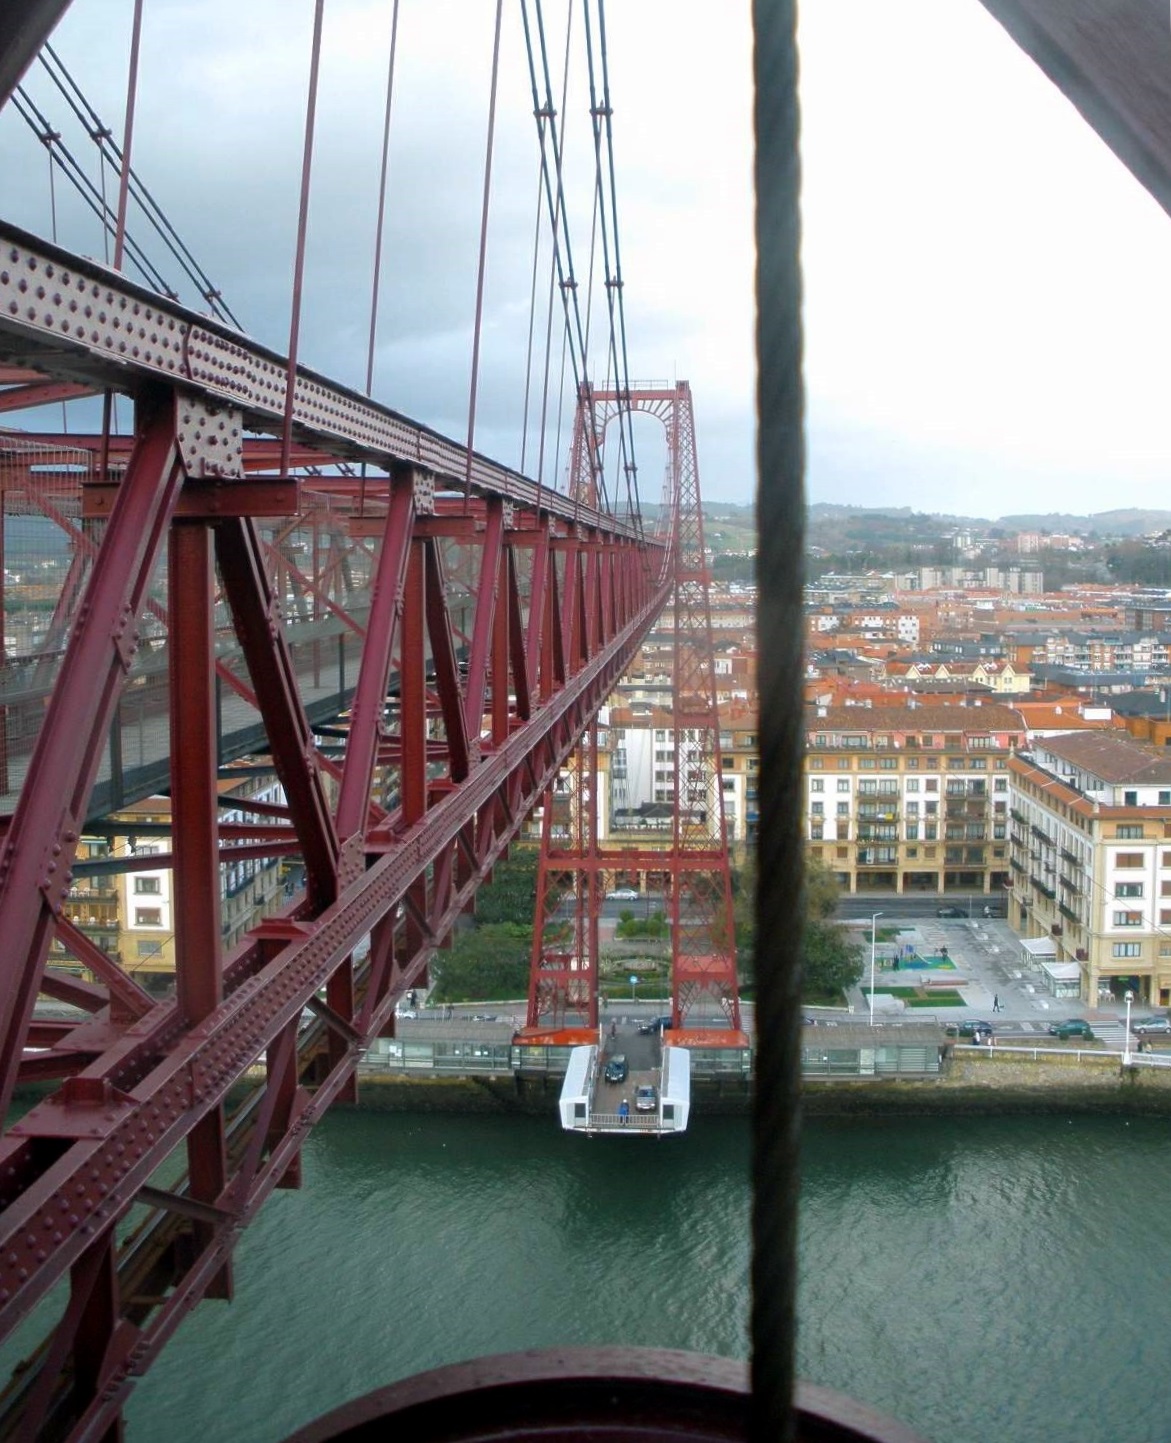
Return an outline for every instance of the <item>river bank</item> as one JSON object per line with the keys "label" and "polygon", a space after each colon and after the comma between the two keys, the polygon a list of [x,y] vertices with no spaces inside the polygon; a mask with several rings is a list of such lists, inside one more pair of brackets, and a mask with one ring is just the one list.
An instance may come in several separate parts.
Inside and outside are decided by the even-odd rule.
{"label": "river bank", "polygon": [[[982,1055],[953,1053],[938,1076],[910,1079],[896,1077],[812,1079],[802,1085],[802,1108],[810,1116],[961,1114],[1018,1116],[1058,1114],[1171,1115],[1171,1068],[1123,1062],[1117,1056],[1032,1055],[996,1049]],[[520,1079],[508,1075],[471,1077],[393,1075],[383,1070],[361,1073],[361,1106],[389,1112],[544,1115],[555,1111],[560,1091],[560,1078]],[[692,1092],[696,1110],[715,1115],[748,1115],[752,1106],[752,1088],[739,1082],[709,1083],[693,1079]]]}

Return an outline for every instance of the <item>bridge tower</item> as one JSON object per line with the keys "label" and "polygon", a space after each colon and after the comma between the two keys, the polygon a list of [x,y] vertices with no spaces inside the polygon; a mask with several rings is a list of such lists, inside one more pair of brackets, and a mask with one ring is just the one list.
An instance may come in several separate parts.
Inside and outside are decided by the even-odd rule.
{"label": "bridge tower", "polygon": [[[597,1036],[601,905],[605,877],[634,867],[666,876],[671,938],[671,1014],[678,1041],[710,1046],[747,1046],[741,1026],[726,827],[709,592],[692,402],[689,384],[636,387],[629,392],[585,390],[578,402],[569,495],[595,504],[609,426],[625,408],[654,416],[664,425],[669,459],[658,526],[666,533],[673,597],[666,611],[673,629],[673,816],[670,845],[664,850],[644,840],[632,847],[605,845],[600,830],[610,818],[599,767],[597,724],[590,727],[571,762],[545,797],[525,1040],[571,1044]],[[588,634],[591,600],[587,587],[576,627]]]}

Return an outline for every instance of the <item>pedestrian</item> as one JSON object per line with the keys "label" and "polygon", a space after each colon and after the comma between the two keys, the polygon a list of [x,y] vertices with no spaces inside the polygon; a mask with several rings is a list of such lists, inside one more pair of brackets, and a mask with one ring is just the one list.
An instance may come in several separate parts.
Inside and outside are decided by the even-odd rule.
{"label": "pedestrian", "polygon": [[618,1114],[620,1125],[624,1126],[628,1124],[629,1110],[629,1106],[627,1098],[623,1098],[618,1107]]}
{"label": "pedestrian", "polygon": [[900,962],[898,956],[896,955],[893,961],[893,971],[898,972],[900,967]]}
{"label": "pedestrian", "polygon": [[998,994],[994,994],[993,1004],[992,1009],[994,1013],[1000,1011],[1000,1003]]}
{"label": "pedestrian", "polygon": [[610,1028],[610,1034],[611,1038],[616,1037],[616,1021],[612,1021]]}

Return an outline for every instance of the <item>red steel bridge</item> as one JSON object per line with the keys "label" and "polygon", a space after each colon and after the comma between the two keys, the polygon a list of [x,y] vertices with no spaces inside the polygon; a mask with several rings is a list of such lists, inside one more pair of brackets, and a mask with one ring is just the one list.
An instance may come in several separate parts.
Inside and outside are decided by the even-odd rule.
{"label": "red steel bridge", "polygon": [[[615,380],[595,386],[580,369],[567,487],[557,489],[491,460],[474,449],[474,391],[467,442],[456,442],[304,366],[296,354],[306,210],[303,193],[289,351],[281,354],[125,273],[137,27],[117,204],[109,202],[115,264],[93,262],[0,220],[0,410],[36,428],[0,430],[0,600],[5,618],[0,719],[0,1104],[10,1120],[0,1145],[0,1333],[38,1309],[49,1318],[43,1340],[8,1388],[0,1413],[4,1437],[117,1437],[123,1396],[197,1300],[232,1296],[234,1243],[273,1188],[298,1186],[305,1133],[334,1102],[356,1099],[356,1066],[373,1039],[393,1034],[395,1009],[568,763],[577,821],[568,845],[546,818],[539,914],[552,909],[568,858],[576,909],[555,946],[537,926],[525,1040],[563,1042],[598,1029],[596,894],[609,860],[599,845],[592,765],[596,715],[663,609],[672,606],[676,643],[675,829],[671,851],[644,858],[669,873],[675,942],[672,1014],[686,1039],[689,1012],[707,997],[719,1017],[695,1037],[741,1047],[694,421],[688,385],[635,386],[624,375],[620,313],[611,333]],[[139,864],[172,872],[175,991],[154,996],[68,915],[82,840],[110,812],[158,791],[169,795],[171,851]],[[226,951],[220,894],[226,865],[279,857],[297,864],[305,884]],[[21,80],[65,4],[42,0],[0,14],[0,99],[24,104]],[[666,431],[667,478],[655,530],[644,524],[636,496],[631,415],[653,415]],[[283,802],[231,805],[245,820],[220,820],[220,782],[228,763],[247,756],[273,769]],[[31,522],[52,533],[47,586],[11,579],[18,538]],[[45,407],[104,397],[104,425],[49,429]],[[607,497],[606,454],[619,450],[628,491],[621,507]],[[560,172],[541,159],[553,230],[559,231]],[[555,278],[572,328],[574,283],[562,245]],[[31,1108],[11,1108],[21,1083],[55,1084]],[[110,427],[115,396],[133,407],[129,435]],[[303,175],[308,185],[314,125],[311,80]],[[52,964],[62,950],[85,965],[85,980]],[[616,269],[607,277],[612,322],[621,287]],[[533,84],[543,138],[554,125]],[[46,1018],[45,1000],[76,1010]]]}

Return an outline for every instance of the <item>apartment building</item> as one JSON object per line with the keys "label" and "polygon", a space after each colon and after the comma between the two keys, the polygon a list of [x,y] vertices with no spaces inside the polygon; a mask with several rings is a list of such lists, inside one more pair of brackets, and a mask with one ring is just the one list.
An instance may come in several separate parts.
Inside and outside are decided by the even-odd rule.
{"label": "apartment building", "polygon": [[[76,876],[64,909],[67,919],[85,939],[150,991],[169,989],[175,974],[175,925],[171,849],[171,805],[169,797],[156,795],[137,802],[112,815],[102,833],[84,836],[79,847]],[[225,951],[229,951],[256,919],[277,909],[283,899],[282,868],[277,858],[246,857],[222,863],[221,925]],[[221,827],[245,826],[256,818],[249,805],[278,806],[284,802],[283,789],[273,777],[249,775],[219,781]],[[85,945],[59,935],[50,947],[49,966],[76,973],[86,973]]]}
{"label": "apartment building", "polygon": [[[607,712],[606,742],[599,756],[599,824],[601,833],[618,842],[634,832],[658,832],[669,836],[674,812],[676,735],[672,713],[658,709],[613,706]],[[720,782],[728,841],[735,846],[755,839],[758,817],[759,753],[759,726],[755,709],[725,705],[721,709],[719,740],[721,756]],[[698,735],[685,732],[681,743],[685,751],[698,745]]]}
{"label": "apartment building", "polygon": [[1005,886],[1008,876],[1009,757],[1025,740],[1025,727],[1015,711],[997,703],[967,706],[928,705],[815,708],[806,718],[805,834],[809,854],[835,874],[844,892],[993,892]]}
{"label": "apartment building", "polygon": [[1092,1002],[1107,993],[1121,999],[1129,989],[1139,1004],[1171,1005],[1171,755],[1119,731],[1095,731],[1033,740],[1031,753],[1011,759],[1010,855],[1011,885],[1010,920],[1025,938],[1051,938],[1053,966],[1076,976],[1082,1000]]}

